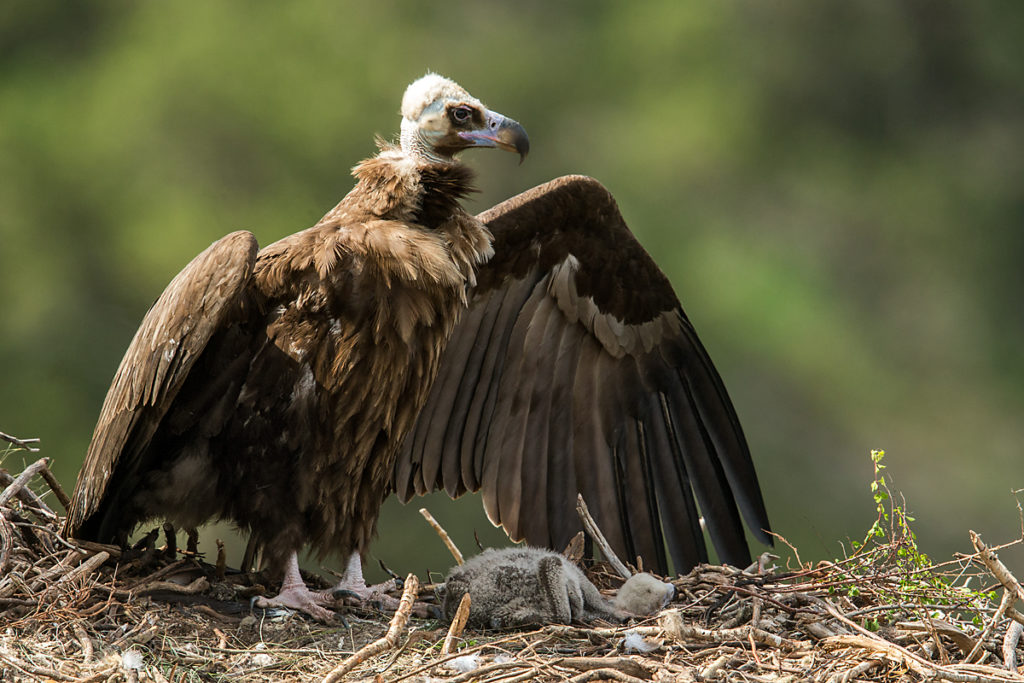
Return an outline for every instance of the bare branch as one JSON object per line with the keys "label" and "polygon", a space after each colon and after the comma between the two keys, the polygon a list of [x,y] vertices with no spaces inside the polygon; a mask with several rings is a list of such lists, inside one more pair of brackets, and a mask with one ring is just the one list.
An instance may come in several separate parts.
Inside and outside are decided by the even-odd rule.
{"label": "bare branch", "polygon": [[431,526],[439,536],[455,559],[457,564],[460,565],[464,563],[464,559],[461,552],[452,540],[444,528],[440,525],[426,508],[420,508],[419,512]]}
{"label": "bare branch", "polygon": [[578,494],[576,510],[583,524],[587,531],[598,545],[605,559],[610,563],[617,573],[625,579],[631,578],[632,573],[618,557],[614,552],[590,513],[582,494]]}
{"label": "bare branch", "polygon": [[20,492],[35,475],[48,466],[49,458],[42,458],[29,466],[20,474],[0,493],[0,506],[6,505],[8,501]]}
{"label": "bare branch", "polygon": [[41,442],[39,438],[20,439],[2,432],[0,432],[0,440],[8,442],[17,447],[33,452],[38,452],[39,449],[31,446],[30,444],[36,444]]}
{"label": "bare branch", "polygon": [[469,616],[471,605],[471,597],[468,591],[463,596],[458,607],[446,636],[445,640],[440,653],[443,656],[447,655],[452,652],[455,640],[461,636]]}
{"label": "bare branch", "polygon": [[365,646],[358,651],[333,670],[323,679],[323,683],[338,683],[346,679],[347,674],[366,660],[398,645],[398,641],[408,623],[413,605],[418,592],[419,582],[415,574],[409,574],[405,581],[405,585],[399,606],[389,625],[389,629],[383,637]]}

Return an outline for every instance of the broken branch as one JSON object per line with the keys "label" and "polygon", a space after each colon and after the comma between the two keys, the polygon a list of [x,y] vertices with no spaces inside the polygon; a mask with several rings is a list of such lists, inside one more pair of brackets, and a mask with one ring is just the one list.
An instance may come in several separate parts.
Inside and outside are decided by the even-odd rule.
{"label": "broken branch", "polygon": [[603,555],[619,575],[625,579],[631,578],[632,573],[616,555],[591,515],[582,495],[578,493],[576,510],[582,522],[587,531],[598,545]]}
{"label": "broken branch", "polygon": [[30,444],[36,444],[41,442],[39,438],[20,439],[2,432],[0,432],[0,439],[20,448],[33,452],[38,452],[39,449],[31,446]]}
{"label": "broken branch", "polygon": [[471,604],[471,595],[467,591],[463,596],[457,609],[447,634],[440,653],[443,656],[448,655],[453,649],[455,640],[461,636],[469,616]]}
{"label": "broken branch", "polygon": [[338,683],[346,678],[347,674],[366,660],[398,645],[398,641],[408,622],[413,605],[418,592],[419,582],[416,576],[410,573],[407,577],[399,606],[389,625],[389,629],[383,637],[365,646],[352,655],[332,671],[323,679],[323,683]]}
{"label": "broken branch", "polygon": [[455,559],[457,564],[460,565],[464,563],[464,559],[462,554],[450,537],[444,528],[440,525],[426,508],[420,508],[419,512],[436,532],[439,536]]}

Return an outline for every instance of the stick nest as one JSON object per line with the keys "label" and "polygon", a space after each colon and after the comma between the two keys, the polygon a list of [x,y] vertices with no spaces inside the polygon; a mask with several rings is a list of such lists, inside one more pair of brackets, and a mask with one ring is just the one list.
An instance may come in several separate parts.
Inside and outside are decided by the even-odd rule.
{"label": "stick nest", "polygon": [[[434,587],[409,578],[396,615],[350,611],[347,626],[325,626],[296,615],[277,617],[250,613],[247,597],[260,592],[259,576],[232,574],[222,563],[208,564],[197,553],[176,551],[172,532],[167,546],[156,548],[156,533],[148,535],[132,555],[114,547],[66,541],[58,534],[62,519],[45,500],[67,501],[42,459],[15,477],[0,469],[0,681],[262,681],[266,680],[489,681],[815,681],[1024,681],[1017,669],[1021,615],[1012,607],[1024,594],[1013,576],[975,536],[976,553],[934,566],[897,527],[861,545],[846,559],[812,565],[796,563],[795,571],[766,570],[762,563],[746,570],[704,564],[673,581],[678,593],[669,608],[651,619],[620,626],[549,625],[530,631],[455,634],[455,648],[442,654],[448,626],[435,620],[410,618],[413,597],[430,603]],[[622,581],[600,565],[589,572],[596,585],[611,589]]]}

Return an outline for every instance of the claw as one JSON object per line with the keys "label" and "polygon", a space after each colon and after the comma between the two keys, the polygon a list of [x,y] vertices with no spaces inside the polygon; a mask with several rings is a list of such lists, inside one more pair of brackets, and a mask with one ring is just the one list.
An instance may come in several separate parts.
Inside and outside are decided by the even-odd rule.
{"label": "claw", "polygon": [[[285,608],[300,611],[323,623],[333,623],[339,615],[326,608],[335,606],[335,600],[329,592],[316,592],[310,591],[303,581],[299,571],[297,554],[293,553],[288,562],[280,593],[276,597],[270,598],[259,596],[253,598],[252,606],[264,609],[273,608]],[[342,620],[347,626],[347,621],[342,616]]]}
{"label": "claw", "polygon": [[352,590],[338,586],[330,590],[331,596],[336,600],[341,600],[345,598],[352,598],[362,602],[363,596],[353,590]]}
{"label": "claw", "polygon": [[404,578],[396,573],[386,566],[383,560],[378,559],[378,562],[381,569],[393,579],[397,590],[404,590]]}
{"label": "claw", "polygon": [[[399,605],[398,600],[385,593],[393,587],[391,580],[372,586],[367,585],[363,576],[359,553],[355,552],[350,556],[344,576],[341,580],[332,590],[332,594],[356,598],[362,603],[380,611],[395,611]],[[398,577],[384,566],[385,571],[397,578]]]}

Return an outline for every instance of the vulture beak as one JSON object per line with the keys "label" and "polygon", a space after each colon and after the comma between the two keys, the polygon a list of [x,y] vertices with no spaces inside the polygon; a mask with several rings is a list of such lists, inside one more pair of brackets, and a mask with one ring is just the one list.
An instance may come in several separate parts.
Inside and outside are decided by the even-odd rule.
{"label": "vulture beak", "polygon": [[459,137],[468,142],[471,147],[490,147],[518,153],[520,157],[520,164],[524,160],[529,151],[529,139],[525,130],[519,123],[498,113],[486,110],[484,126],[480,129],[458,132]]}

